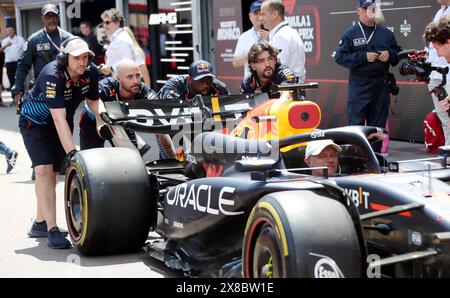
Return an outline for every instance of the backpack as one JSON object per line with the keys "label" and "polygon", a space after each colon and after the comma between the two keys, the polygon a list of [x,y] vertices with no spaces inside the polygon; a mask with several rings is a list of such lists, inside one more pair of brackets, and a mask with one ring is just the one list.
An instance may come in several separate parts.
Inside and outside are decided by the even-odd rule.
{"label": "backpack", "polygon": [[438,154],[438,147],[445,145],[445,139],[441,121],[436,113],[433,111],[428,113],[425,119],[423,124],[425,141],[426,151],[433,154]]}

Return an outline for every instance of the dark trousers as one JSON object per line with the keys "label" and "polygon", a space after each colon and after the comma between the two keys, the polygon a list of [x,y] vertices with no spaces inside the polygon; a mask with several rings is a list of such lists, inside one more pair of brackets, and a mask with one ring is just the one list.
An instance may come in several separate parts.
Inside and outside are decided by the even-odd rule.
{"label": "dark trousers", "polygon": [[[389,111],[389,94],[386,76],[377,76],[367,77],[356,75],[350,75],[349,82],[349,95],[347,107],[347,113],[349,125],[366,125],[379,127],[385,129]],[[382,142],[378,142],[377,144],[372,146],[376,152],[381,152],[381,148]]]}
{"label": "dark trousers", "polygon": [[15,75],[17,68],[17,62],[10,62],[5,64],[7,71],[7,73],[8,79],[10,83],[10,87],[11,89],[13,85],[14,87],[15,79]]}
{"label": "dark trousers", "polygon": [[[2,86],[3,75],[3,71],[5,56],[4,52],[0,52],[0,86]],[[1,97],[1,92],[0,93],[0,99]],[[1,91],[1,88],[0,90]]]}

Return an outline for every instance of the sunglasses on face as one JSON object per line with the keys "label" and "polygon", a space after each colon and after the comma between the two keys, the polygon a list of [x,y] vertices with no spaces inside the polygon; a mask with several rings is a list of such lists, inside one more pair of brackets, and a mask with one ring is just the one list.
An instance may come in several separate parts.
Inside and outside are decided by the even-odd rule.
{"label": "sunglasses on face", "polygon": [[58,18],[58,15],[54,14],[50,13],[52,14],[47,14],[43,17],[45,17],[45,19]]}
{"label": "sunglasses on face", "polygon": [[109,25],[114,22],[112,21],[104,21],[103,24],[108,25]]}

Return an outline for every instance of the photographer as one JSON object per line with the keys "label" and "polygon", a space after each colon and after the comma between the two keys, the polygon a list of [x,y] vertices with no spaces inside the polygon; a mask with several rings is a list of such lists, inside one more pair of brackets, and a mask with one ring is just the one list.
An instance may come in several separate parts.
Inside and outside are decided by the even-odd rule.
{"label": "photographer", "polygon": [[[436,113],[441,121],[445,139],[445,145],[450,145],[450,119],[447,113],[440,108],[438,99],[435,94],[432,94],[432,98],[434,103]],[[436,49],[433,45],[433,43],[429,43],[429,57],[428,62],[435,66],[447,66],[447,61],[443,58],[438,56]],[[450,0],[439,0],[437,1],[441,6],[441,7],[436,14],[433,22],[437,23],[442,17],[450,14]],[[430,91],[440,84],[443,76],[435,71],[433,71],[430,76],[430,80],[429,89]],[[450,78],[449,74],[447,75],[447,82]]]}
{"label": "photographer", "polygon": [[[347,30],[343,35],[336,51],[335,59],[338,64],[350,70],[349,83],[349,91],[347,107],[347,113],[349,125],[365,125],[374,126],[384,128],[386,124],[389,111],[389,87],[387,74],[390,66],[394,66],[399,63],[399,59],[398,55],[400,48],[397,44],[394,34],[384,26],[380,24],[383,20],[380,9],[376,5],[375,0],[360,0],[357,7],[357,11],[359,18],[359,22]],[[381,143],[379,143],[373,146],[376,152],[381,152]]]}

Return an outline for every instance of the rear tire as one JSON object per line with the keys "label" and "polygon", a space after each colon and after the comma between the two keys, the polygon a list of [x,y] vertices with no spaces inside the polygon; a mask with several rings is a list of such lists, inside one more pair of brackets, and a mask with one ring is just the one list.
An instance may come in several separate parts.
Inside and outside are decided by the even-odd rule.
{"label": "rear tire", "polygon": [[65,189],[65,202],[66,220],[70,237],[75,247],[84,255],[103,255],[125,253],[137,251],[145,244],[151,224],[156,220],[156,202],[152,201],[148,175],[142,159],[136,150],[125,148],[103,148],[83,151],[76,154],[72,160],[67,170]]}
{"label": "rear tire", "polygon": [[333,199],[316,192],[306,191],[289,191],[270,194],[258,201],[249,217],[245,231],[243,243],[243,271],[244,277],[361,277],[364,270],[363,255],[355,225],[345,206]]}

